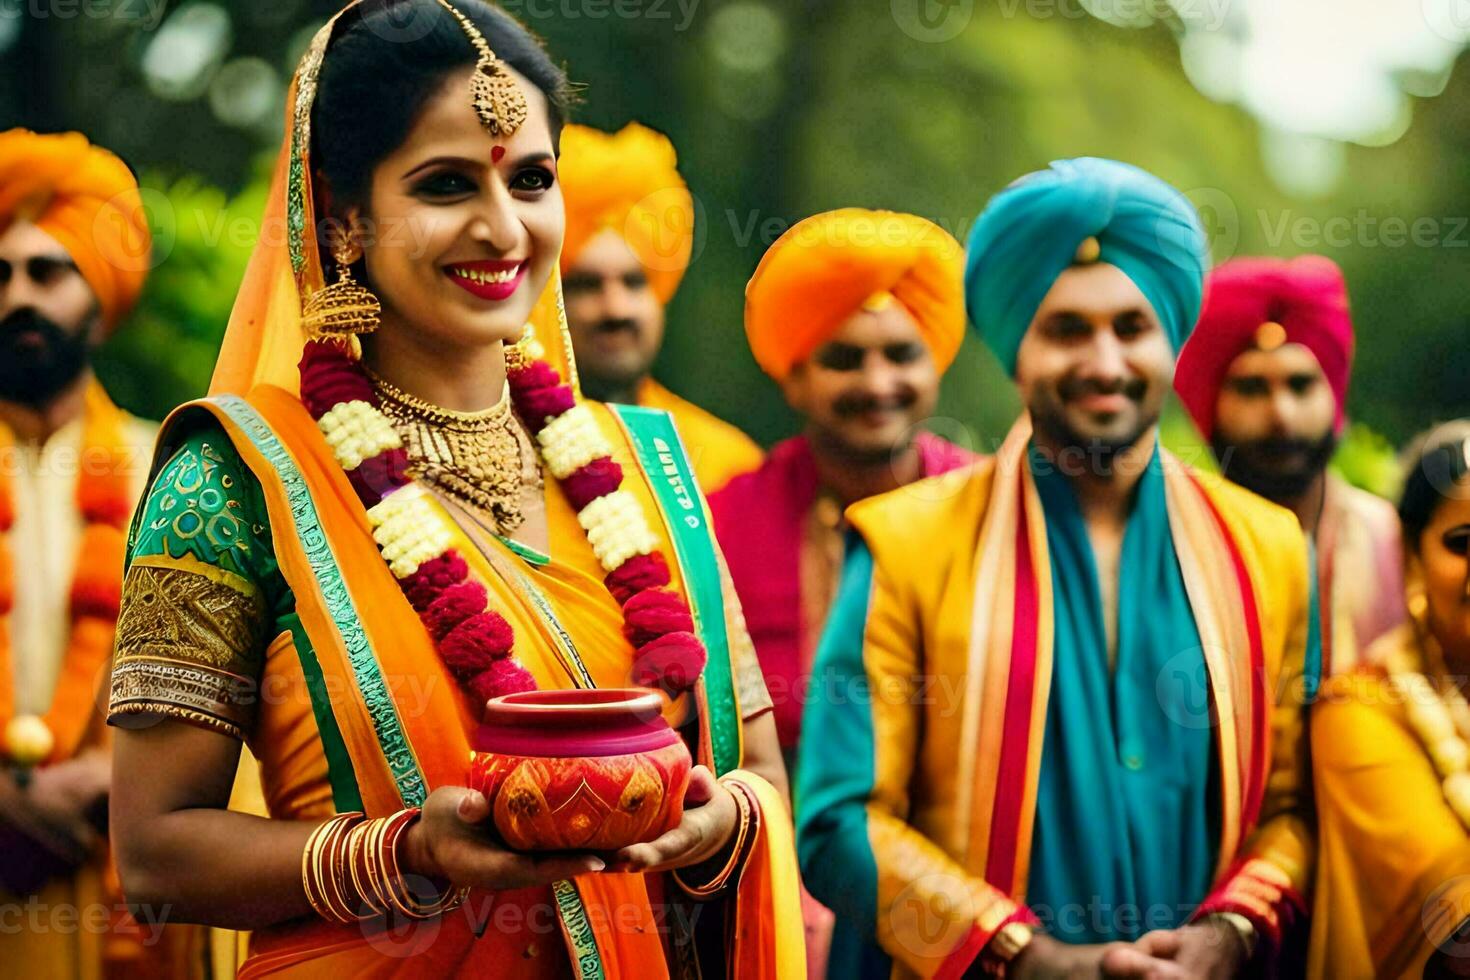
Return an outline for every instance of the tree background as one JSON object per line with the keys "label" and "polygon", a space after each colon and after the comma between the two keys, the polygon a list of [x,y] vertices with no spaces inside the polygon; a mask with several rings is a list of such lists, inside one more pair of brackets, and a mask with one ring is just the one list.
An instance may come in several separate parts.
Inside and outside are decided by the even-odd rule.
{"label": "tree background", "polygon": [[[785,227],[816,211],[853,204],[921,213],[962,238],[987,197],[1019,175],[1063,156],[1104,155],[1137,163],[1184,189],[1205,216],[1217,262],[1236,254],[1323,252],[1346,269],[1358,332],[1357,368],[1349,408],[1356,423],[1339,463],[1357,482],[1387,490],[1391,445],[1442,419],[1469,415],[1470,80],[1460,52],[1470,35],[1468,0],[758,0],[512,0],[504,5],[540,34],[584,89],[577,120],[611,130],[635,118],[670,135],[697,203],[696,256],[669,310],[669,334],[655,371],[668,385],[771,443],[798,425],[748,354],[742,331],[743,286],[765,248]],[[141,174],[157,233],[156,268],[133,320],[104,350],[98,369],[124,406],[155,419],[204,389],[264,203],[269,163],[279,143],[286,82],[311,34],[338,6],[331,0],[0,0],[0,128],[78,129],[121,155]],[[983,449],[997,444],[1018,406],[1008,378],[972,337],[945,382],[936,429]],[[1362,97],[1331,73],[1372,60],[1381,67]],[[1170,441],[1187,444],[1193,435],[1175,408],[1167,421]]]}

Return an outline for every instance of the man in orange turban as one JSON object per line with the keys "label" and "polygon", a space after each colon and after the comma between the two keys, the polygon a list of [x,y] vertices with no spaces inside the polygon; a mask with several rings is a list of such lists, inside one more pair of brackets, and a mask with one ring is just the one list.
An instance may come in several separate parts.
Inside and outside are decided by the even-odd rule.
{"label": "man in orange turban", "polygon": [[[0,930],[0,962],[39,976],[95,976],[114,969],[136,970],[138,975],[180,975],[188,936],[164,927],[156,909],[129,918],[106,855],[105,815],[111,778],[104,720],[96,702],[96,680],[111,658],[127,525],[144,483],[155,428],[115,408],[89,369],[90,354],[135,303],[150,264],[150,240],[137,184],[125,163],[77,133],[46,136],[18,128],[0,134],[0,895],[25,895],[41,914],[20,917],[20,928]],[[58,929],[48,910],[72,908],[83,923],[102,922],[105,928]]]}
{"label": "man in orange turban", "polygon": [[1386,501],[1354,487],[1327,469],[1346,423],[1346,404],[1354,347],[1354,334],[1345,282],[1339,266],[1321,255],[1304,255],[1289,260],[1246,256],[1223,264],[1210,275],[1198,326],[1179,356],[1174,383],[1182,401],[1211,445],[1226,477],[1293,511],[1315,544],[1324,676],[1351,671],[1367,653],[1369,645],[1405,620],[1400,524],[1393,507]]}
{"label": "man in orange turban", "polygon": [[732,476],[760,465],[761,451],[746,434],[653,381],[650,372],[664,337],[665,311],[690,261],[694,228],[693,198],[676,168],[675,149],[665,136],[635,122],[613,135],[580,125],[568,125],[562,132],[559,174],[566,210],[566,232],[561,261],[566,312],[584,391],[599,400],[658,408],[671,412],[689,451],[699,483],[707,492],[720,488]]}
{"label": "man in orange turban", "polygon": [[[765,254],[746,289],[746,331],[756,361],[780,386],[789,404],[806,418],[804,433],[775,446],[760,468],[737,477],[710,498],[711,512],[772,697],[779,735],[790,766],[794,760],[814,655],[841,572],[844,509],[854,501],[962,466],[976,457],[920,428],[935,408],[941,374],[953,361],[965,332],[961,246],[941,228],[915,215],[850,208],[809,217],[789,229]],[[809,976],[822,977],[830,931],[830,914],[808,897]]]}

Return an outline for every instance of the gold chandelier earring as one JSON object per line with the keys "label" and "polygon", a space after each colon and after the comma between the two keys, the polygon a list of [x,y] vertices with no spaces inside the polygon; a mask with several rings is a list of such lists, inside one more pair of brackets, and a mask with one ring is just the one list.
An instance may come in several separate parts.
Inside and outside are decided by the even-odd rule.
{"label": "gold chandelier earring", "polygon": [[344,227],[338,233],[334,227],[332,235],[332,254],[338,277],[334,283],[310,294],[302,306],[302,320],[306,335],[313,340],[335,340],[345,344],[356,352],[361,350],[356,337],[376,331],[380,322],[381,306],[377,297],[366,287],[356,282],[352,275],[351,265],[361,254],[352,239],[351,233]]}

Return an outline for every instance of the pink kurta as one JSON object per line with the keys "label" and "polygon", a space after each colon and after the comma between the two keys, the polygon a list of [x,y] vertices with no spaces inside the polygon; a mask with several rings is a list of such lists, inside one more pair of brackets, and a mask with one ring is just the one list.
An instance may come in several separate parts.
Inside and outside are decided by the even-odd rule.
{"label": "pink kurta", "polygon": [[[794,750],[800,729],[805,683],[841,568],[841,505],[824,506],[816,465],[808,439],[800,435],[775,445],[759,468],[734,478],[725,488],[708,497],[717,535],[724,551],[774,705],[774,714],[783,750]],[[921,433],[916,439],[923,477],[938,475],[975,461],[978,456],[930,433]]]}

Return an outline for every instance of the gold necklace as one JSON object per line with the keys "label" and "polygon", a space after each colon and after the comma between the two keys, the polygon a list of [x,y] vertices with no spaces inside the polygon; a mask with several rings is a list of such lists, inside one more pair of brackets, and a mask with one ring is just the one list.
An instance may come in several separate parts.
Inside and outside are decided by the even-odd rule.
{"label": "gold necklace", "polygon": [[368,369],[382,411],[404,441],[414,476],[492,518],[501,535],[511,533],[523,523],[522,494],[527,485],[540,489],[543,480],[533,444],[513,413],[507,383],[497,404],[480,412],[459,412],[435,406],[404,391]]}

